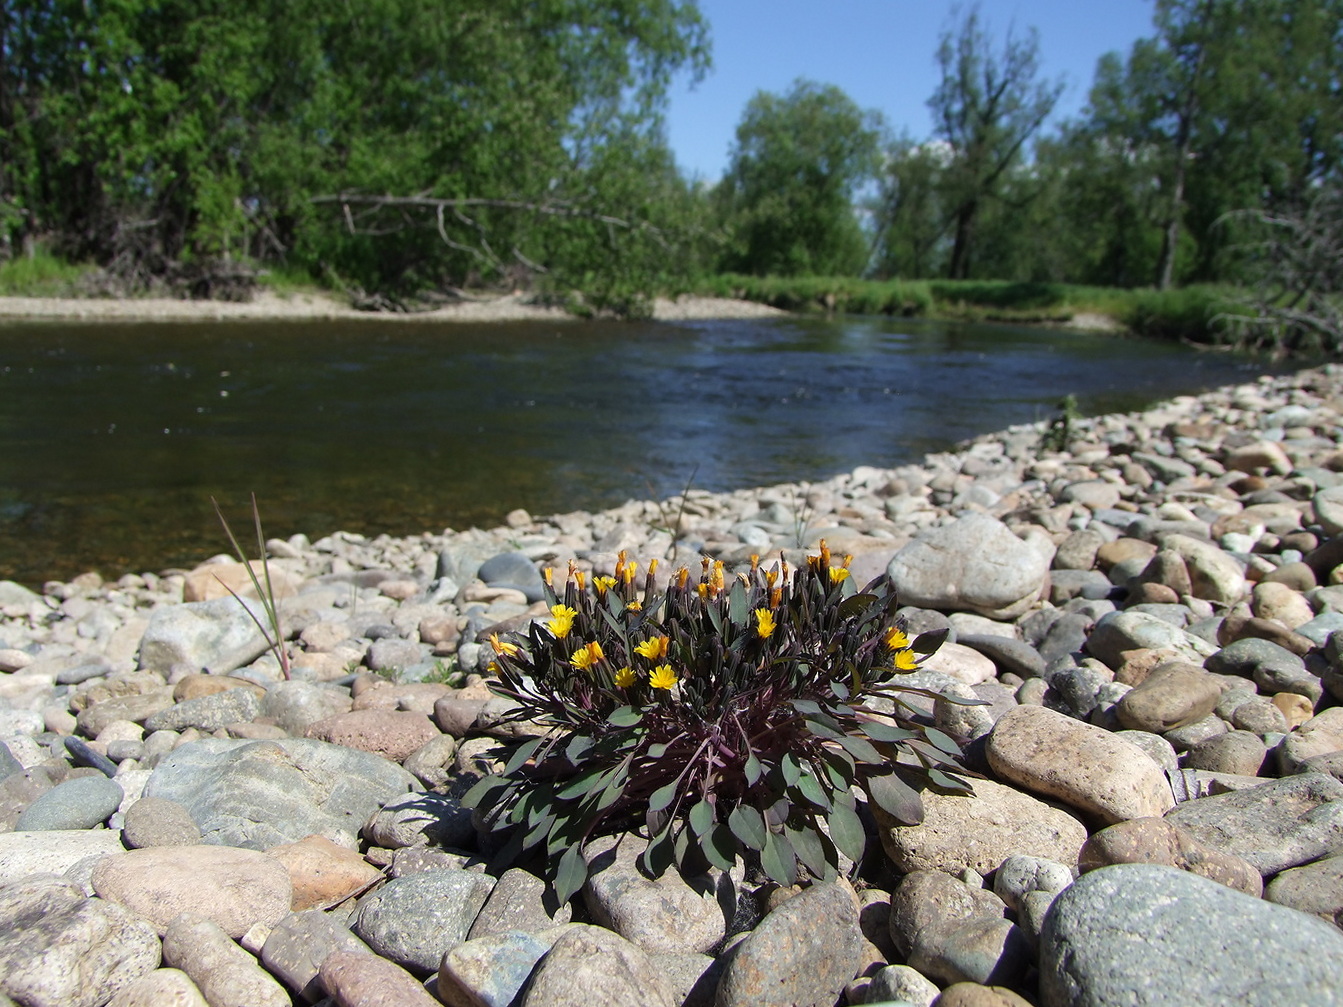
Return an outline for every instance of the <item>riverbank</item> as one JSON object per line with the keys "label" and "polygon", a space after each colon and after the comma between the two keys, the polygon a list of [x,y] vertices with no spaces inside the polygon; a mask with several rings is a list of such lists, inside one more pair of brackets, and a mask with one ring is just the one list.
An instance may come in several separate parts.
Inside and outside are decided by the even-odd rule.
{"label": "riverbank", "polygon": [[[412,313],[358,311],[329,295],[318,292],[284,294],[262,290],[249,302],[186,300],[166,298],[90,298],[0,297],[0,321],[13,320],[175,322],[245,320],[265,321],[337,319],[401,323],[568,321],[575,317],[561,308],[532,304],[525,295],[483,296],[464,300],[429,311]],[[770,306],[738,299],[686,295],[676,299],[658,298],[654,304],[654,319],[668,321],[776,316],[786,312]]]}
{"label": "riverbank", "polygon": [[[896,469],[861,467],[832,479],[544,516],[514,510],[501,527],[400,537],[296,536],[270,542],[296,670],[288,682],[220,580],[246,589],[241,564],[218,557],[196,568],[47,584],[41,594],[0,583],[0,759],[12,770],[0,783],[0,962],[0,991],[22,1000],[18,982],[44,982],[49,1002],[77,1002],[73,988],[149,992],[248,982],[249,1003],[299,1003],[303,991],[355,1004],[358,985],[406,991],[399,1002],[433,1004],[423,980],[447,1003],[510,998],[529,978],[552,1006],[590,1003],[593,983],[625,982],[611,1003],[760,1003],[733,990],[772,988],[782,1002],[1041,1003],[1336,1003],[1343,958],[1343,645],[1343,425],[1343,367],[1329,366],[1071,423],[1062,450],[1045,445],[1043,424],[1015,426]],[[703,898],[672,873],[656,884],[639,879],[622,852],[571,906],[545,909],[529,875],[489,876],[472,822],[454,799],[475,774],[496,769],[502,709],[486,690],[491,637],[547,616],[539,591],[543,567],[612,573],[618,552],[663,559],[663,574],[707,554],[732,570],[781,551],[794,564],[824,538],[858,583],[888,573],[912,633],[947,628],[950,641],[903,682],[981,706],[911,697],[916,716],[959,740],[976,778],[972,798],[924,793],[925,825],[902,826],[875,810],[858,882],[782,892],[741,871]],[[44,911],[42,927],[15,925],[35,905]]]}

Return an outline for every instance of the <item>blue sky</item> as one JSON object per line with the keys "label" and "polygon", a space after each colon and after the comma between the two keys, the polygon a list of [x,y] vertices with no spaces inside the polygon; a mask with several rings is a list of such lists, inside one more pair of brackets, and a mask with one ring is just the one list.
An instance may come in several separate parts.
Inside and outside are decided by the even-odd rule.
{"label": "blue sky", "polygon": [[[684,76],[672,88],[668,119],[668,138],[685,174],[715,182],[722,174],[738,121],[747,102],[759,90],[783,93],[798,76],[840,87],[863,108],[880,110],[894,130],[907,130],[916,140],[928,137],[933,129],[926,103],[939,82],[934,56],[941,32],[946,28],[954,5],[948,0],[700,0],[699,6],[711,28],[714,69],[692,89]],[[1065,78],[1067,87],[1054,118],[1074,115],[1084,106],[1098,57],[1111,50],[1126,52],[1135,39],[1152,35],[1153,0],[981,0],[980,14],[999,43],[1010,25],[1021,34],[1032,25],[1038,30],[1043,74],[1048,79]]]}

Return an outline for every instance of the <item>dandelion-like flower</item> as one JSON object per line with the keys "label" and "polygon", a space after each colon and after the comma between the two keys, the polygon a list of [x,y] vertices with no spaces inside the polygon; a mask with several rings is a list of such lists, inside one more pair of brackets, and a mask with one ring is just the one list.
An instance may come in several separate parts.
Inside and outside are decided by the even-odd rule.
{"label": "dandelion-like flower", "polygon": [[606,592],[617,584],[616,578],[612,576],[607,575],[605,576],[594,576],[593,581],[593,585],[599,596],[604,596]]}
{"label": "dandelion-like flower", "polygon": [[665,636],[656,636],[634,647],[635,652],[641,656],[654,661],[664,658],[667,654],[669,639]]}
{"label": "dandelion-like flower", "polygon": [[501,641],[497,633],[494,633],[489,636],[489,641],[493,649],[496,654],[511,657],[516,655],[520,652],[520,648],[515,644],[505,641]]}
{"label": "dandelion-like flower", "polygon": [[591,668],[605,656],[599,641],[592,641],[576,651],[570,662],[573,667],[579,670],[587,670]]}
{"label": "dandelion-like flower", "polygon": [[757,619],[757,633],[759,637],[764,638],[770,637],[776,628],[774,613],[770,610],[766,608],[760,608],[755,610],[755,615]]}
{"label": "dandelion-like flower", "polygon": [[658,666],[650,672],[649,683],[652,688],[669,690],[677,684],[678,678],[671,666],[666,663]]}
{"label": "dandelion-like flower", "polygon": [[907,635],[903,631],[898,628],[893,627],[887,631],[885,639],[886,645],[894,650],[903,650],[909,647],[910,641]]}
{"label": "dandelion-like flower", "polygon": [[917,670],[919,666],[917,655],[911,650],[904,649],[897,652],[894,657],[894,666],[897,671],[902,672],[911,672]]}
{"label": "dandelion-like flower", "polygon": [[615,672],[614,679],[615,685],[620,688],[628,688],[635,684],[636,679],[636,675],[632,668],[628,666],[623,666]]}
{"label": "dandelion-like flower", "polygon": [[850,570],[846,567],[831,567],[829,570],[829,579],[832,584],[839,584],[850,576]]}
{"label": "dandelion-like flower", "polygon": [[578,612],[573,608],[562,604],[554,604],[550,610],[553,617],[547,621],[547,627],[557,639],[564,639],[572,629],[573,622]]}

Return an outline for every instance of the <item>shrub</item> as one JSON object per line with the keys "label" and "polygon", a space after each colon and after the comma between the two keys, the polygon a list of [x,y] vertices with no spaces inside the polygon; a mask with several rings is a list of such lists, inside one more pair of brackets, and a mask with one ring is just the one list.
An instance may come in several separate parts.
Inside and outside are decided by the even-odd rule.
{"label": "shrub", "polygon": [[969,788],[954,772],[959,750],[952,738],[914,722],[908,695],[937,696],[899,682],[941,644],[946,631],[909,638],[895,616],[897,602],[884,576],[856,591],[846,562],[835,564],[824,542],[805,567],[762,567],[754,557],[749,571],[728,579],[721,562],[705,561],[697,583],[682,567],[663,590],[655,584],[655,562],[638,589],[636,566],[622,554],[613,576],[588,578],[571,568],[560,598],[546,579],[551,618],[508,640],[493,638],[499,680],[493,691],[517,703],[510,720],[538,722],[549,731],[516,747],[500,775],[482,778],[465,798],[501,836],[500,866],[527,852],[539,854],[561,902],[578,890],[587,876],[581,847],[594,836],[643,828],[650,841],[639,866],[655,878],[676,862],[687,875],[731,867],[740,854],[755,860],[769,877],[783,885],[796,884],[799,873],[834,878],[842,855],[859,862],[866,842],[854,788],[904,824],[922,821],[921,787],[963,793]]}

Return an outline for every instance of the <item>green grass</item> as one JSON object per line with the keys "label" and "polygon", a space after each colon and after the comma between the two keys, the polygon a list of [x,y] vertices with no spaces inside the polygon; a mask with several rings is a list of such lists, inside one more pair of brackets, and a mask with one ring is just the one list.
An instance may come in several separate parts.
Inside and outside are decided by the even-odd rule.
{"label": "green grass", "polygon": [[744,298],[792,311],[882,314],[976,321],[1067,324],[1075,315],[1092,314],[1110,318],[1133,333],[1161,338],[1219,342],[1213,319],[1231,308],[1232,288],[1201,285],[1166,291],[1096,287],[1061,283],[969,280],[882,281],[843,277],[760,277],[726,274],[702,280],[697,290],[700,294]]}
{"label": "green grass", "polygon": [[80,277],[93,267],[68,263],[40,249],[33,257],[21,256],[0,265],[0,296],[58,297],[72,294]]}

